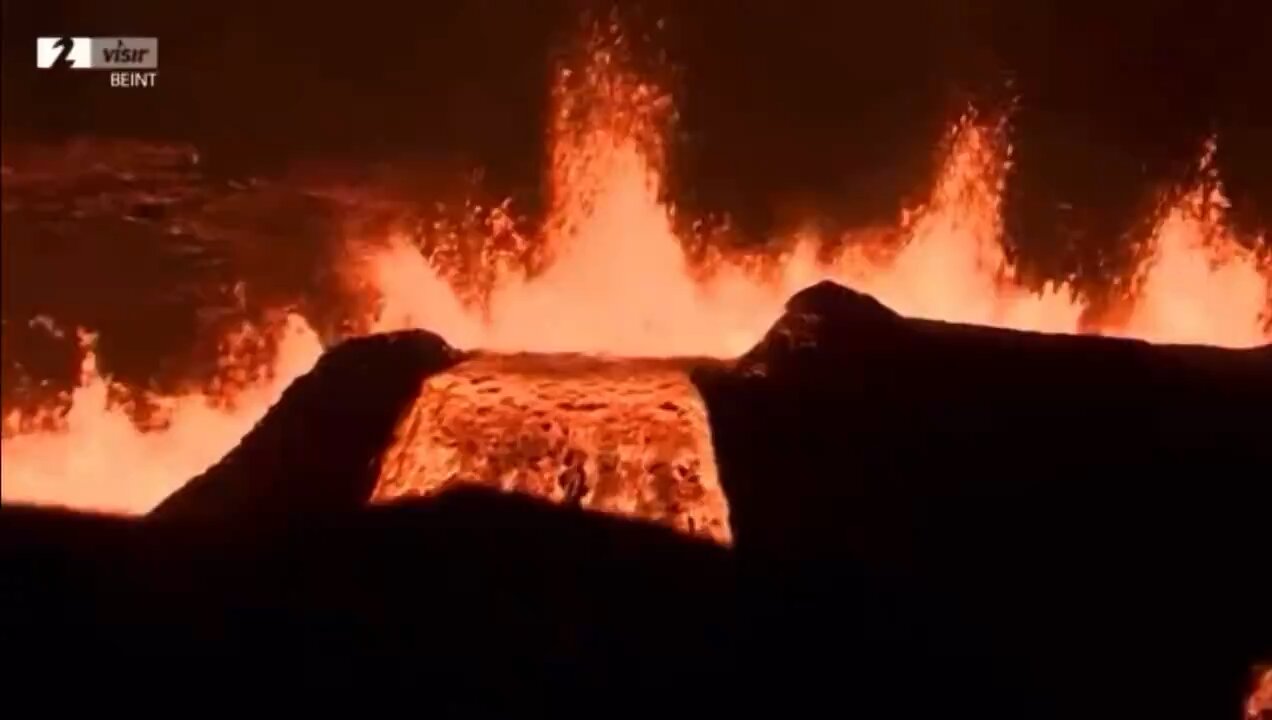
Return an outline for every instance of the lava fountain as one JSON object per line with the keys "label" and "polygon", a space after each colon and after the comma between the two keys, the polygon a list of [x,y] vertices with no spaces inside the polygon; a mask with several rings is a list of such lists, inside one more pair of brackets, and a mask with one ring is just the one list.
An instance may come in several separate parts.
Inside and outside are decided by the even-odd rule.
{"label": "lava fountain", "polygon": [[[2,462],[4,500],[57,505],[114,513],[135,514],[148,511],[185,482],[217,461],[243,437],[278,399],[291,381],[311,367],[323,350],[316,335],[300,316],[288,315],[279,327],[267,329],[245,326],[221,343],[220,371],[210,387],[171,397],[131,392],[99,374],[92,335],[81,336],[82,359],[79,383],[64,399],[66,411],[48,407],[29,415],[14,413],[5,418]],[[275,334],[278,342],[276,354],[268,363],[253,352],[261,333]],[[150,404],[158,413],[144,428],[134,421],[135,404]],[[132,397],[132,402],[114,400],[115,396]]]}
{"label": "lava fountain", "polygon": [[[535,269],[483,247],[483,274],[491,279],[485,306],[477,307],[454,289],[459,269],[447,263],[445,253],[421,253],[416,239],[405,233],[351,243],[355,258],[342,270],[374,293],[379,311],[365,325],[377,331],[423,326],[458,346],[496,352],[427,382],[387,451],[377,500],[432,491],[453,481],[483,482],[619,512],[635,512],[718,538],[723,516],[700,401],[671,366],[617,358],[734,357],[748,349],[780,314],[784,300],[802,287],[827,278],[864,290],[905,315],[1050,332],[1095,332],[1164,341],[1246,346],[1268,342],[1269,273],[1225,224],[1223,194],[1213,170],[1213,143],[1203,157],[1209,181],[1174,203],[1157,222],[1121,321],[1080,327],[1087,303],[1063,281],[1039,289],[1024,286],[1004,250],[1002,196],[1012,168],[1008,127],[970,112],[953,124],[944,142],[935,187],[926,204],[904,211],[885,249],[848,238],[775,237],[785,254],[712,248],[697,266],[689,260],[664,183],[669,132],[676,120],[672,98],[655,83],[631,71],[621,28],[605,27],[591,33],[577,62],[556,74],[548,142],[549,214],[536,234],[516,241],[537,244],[547,261]],[[281,328],[283,352],[249,382],[187,396],[149,399],[171,410],[163,426],[141,428],[107,398],[109,381],[97,375],[86,352],[86,372],[51,429],[26,417],[5,418],[3,500],[132,513],[144,512],[226,452],[264,414],[287,383],[310,367],[320,351],[315,333],[294,319]],[[490,236],[509,234],[503,207],[486,218]],[[590,354],[591,358],[509,359],[526,352]],[[575,388],[559,380],[565,369],[581,373]],[[501,433],[515,426],[527,431],[514,444]],[[609,425],[620,421],[649,428],[629,431]]]}
{"label": "lava fountain", "polygon": [[1240,347],[1255,346],[1269,341],[1269,298],[1272,286],[1266,261],[1262,263],[1253,251],[1242,244],[1224,220],[1230,206],[1214,163],[1217,147],[1213,138],[1207,141],[1199,165],[1200,183],[1186,193],[1159,219],[1138,272],[1138,289],[1127,324],[1114,332],[1161,343],[1198,343]]}

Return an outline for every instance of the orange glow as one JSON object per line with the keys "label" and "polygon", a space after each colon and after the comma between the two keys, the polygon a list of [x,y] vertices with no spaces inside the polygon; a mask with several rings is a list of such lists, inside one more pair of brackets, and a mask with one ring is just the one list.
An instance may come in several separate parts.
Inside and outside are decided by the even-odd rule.
{"label": "orange glow", "polygon": [[891,259],[879,263],[851,249],[840,259],[833,278],[871,294],[905,316],[1051,332],[1074,333],[1084,308],[1067,285],[1059,284],[1036,293],[1019,284],[1003,250],[1002,194],[1005,187],[1011,150],[1003,123],[979,124],[974,113],[968,113],[953,126],[946,140],[947,151],[931,197],[923,207],[904,213],[901,225],[902,243]]}
{"label": "orange glow", "polygon": [[[787,296],[825,277],[864,290],[905,315],[1052,332],[1076,333],[1086,305],[1064,282],[1036,291],[1021,284],[1003,248],[1002,194],[1009,177],[1011,150],[1006,126],[969,113],[951,126],[931,198],[901,214],[890,248],[804,234],[778,240],[782,256],[712,249],[697,265],[687,259],[674,207],[665,200],[666,134],[675,121],[673,99],[651,81],[629,71],[620,32],[613,27],[593,35],[576,67],[560,69],[552,90],[554,109],[549,128],[549,213],[537,234],[519,235],[505,206],[481,210],[479,267],[490,293],[480,308],[454,290],[461,269],[440,238],[427,257],[408,233],[359,240],[361,249],[343,270],[378,296],[378,311],[364,325],[377,331],[419,326],[438,332],[456,347],[513,352],[572,352],[629,357],[734,356],[748,349],[778,317]],[[256,379],[153,402],[165,408],[168,421],[162,428],[139,430],[124,407],[111,407],[105,399],[110,382],[96,374],[91,348],[86,348],[84,377],[68,399],[70,410],[51,431],[27,418],[5,418],[3,500],[142,513],[231,448],[296,376],[310,367],[320,351],[315,333],[294,316],[283,326],[279,357],[254,367]],[[1121,323],[1095,328],[1098,332],[1169,342],[1246,346],[1268,342],[1269,273],[1225,224],[1223,195],[1212,167],[1213,142],[1201,160],[1211,182],[1184,195],[1159,221]],[[517,253],[495,247],[494,238],[510,239],[515,250],[537,247],[545,262],[529,269]],[[225,356],[237,365],[254,363],[228,343]]]}
{"label": "orange glow", "polygon": [[432,494],[458,482],[475,483],[602,511],[641,517],[727,544],[730,540],[727,504],[717,476],[705,406],[689,378],[685,361],[601,359],[584,355],[540,354],[492,355],[481,355],[426,380],[414,407],[400,421],[395,440],[385,454],[373,502]]}
{"label": "orange glow", "polygon": [[1246,720],[1262,720],[1272,713],[1272,668],[1265,668],[1256,679],[1256,684],[1247,701],[1246,708]]}
{"label": "orange glow", "polygon": [[[5,502],[40,503],[127,514],[145,513],[173,491],[222,457],[264,414],[293,379],[310,368],[322,351],[316,336],[298,316],[289,316],[278,330],[278,356],[268,365],[252,353],[256,331],[247,327],[224,342],[221,374],[209,389],[176,396],[135,394],[133,403],[112,402],[112,391],[124,390],[98,373],[92,335],[81,334],[83,357],[79,384],[65,400],[65,415],[50,407],[31,415],[12,413],[4,419],[4,438],[0,464]],[[158,427],[138,427],[131,408],[141,401],[158,409]]]}
{"label": "orange glow", "polygon": [[1268,306],[1272,286],[1268,266],[1242,245],[1224,221],[1229,204],[1212,161],[1217,147],[1213,139],[1208,141],[1200,163],[1203,181],[1183,196],[1158,222],[1140,272],[1140,287],[1123,334],[1163,343],[1192,343],[1239,347],[1257,345],[1270,341]]}
{"label": "orange glow", "polygon": [[745,351],[778,316],[791,283],[768,285],[748,280],[730,266],[711,283],[695,283],[673,224],[673,210],[661,200],[665,131],[672,120],[670,98],[653,85],[628,73],[623,65],[621,37],[611,46],[597,35],[587,49],[589,61],[581,72],[561,68],[553,90],[554,109],[550,131],[550,211],[541,235],[551,264],[540,274],[530,276],[520,267],[510,266],[496,276],[486,320],[458,304],[442,279],[456,271],[442,258],[431,266],[401,237],[368,259],[373,283],[384,295],[385,309],[377,329],[428,327],[459,345],[504,350],[570,351],[640,356],[696,354],[731,355]]}

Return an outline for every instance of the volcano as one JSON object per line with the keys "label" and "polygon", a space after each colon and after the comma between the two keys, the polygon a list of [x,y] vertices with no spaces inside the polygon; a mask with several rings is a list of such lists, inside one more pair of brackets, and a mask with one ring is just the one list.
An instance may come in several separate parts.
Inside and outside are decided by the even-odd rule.
{"label": "volcano", "polygon": [[[419,675],[383,667],[428,667],[444,688],[482,688],[460,704],[490,709],[533,698],[574,708],[614,691],[617,677],[646,686],[641,702],[687,686],[685,704],[732,708],[790,695],[900,716],[896,698],[923,668],[940,667],[939,694],[912,702],[917,716],[948,704],[1010,718],[1023,703],[1041,703],[1055,717],[1098,705],[1097,716],[1214,717],[1240,710],[1249,669],[1272,649],[1266,622],[1263,517],[1270,498],[1266,408],[1272,405],[1272,346],[1238,350],[1020,332],[904,318],[866,295],[826,282],[797,293],[759,345],[736,359],[647,359],[460,351],[426,330],[352,339],[329,350],[224,460],[177,491],[142,520],[111,520],[7,507],[5,576],[16,579],[4,616],[75,621],[41,640],[40,653],[74,651],[91,637],[116,638],[142,657],[163,662],[204,650],[243,659],[243,674],[316,642],[342,658],[365,658],[336,672],[347,679],[376,666],[379,682],[419,684]],[[235,607],[275,608],[275,621],[235,614]],[[829,679],[851,672],[849,700]],[[756,684],[725,689],[729,677],[755,678]],[[1171,693],[1143,692],[1166,677]],[[115,611],[80,614],[84,602]]]}
{"label": "volcano", "polygon": [[[1030,333],[903,318],[870,297],[826,281],[796,294],[761,343],[737,359],[692,358],[664,359],[457,350],[428,331],[406,331],[345,341],[322,357],[226,458],[164,501],[150,516],[295,514],[300,509],[347,509],[435,493],[453,484],[481,485],[646,519],[727,542],[729,515],[722,486],[744,494],[792,477],[762,503],[759,516],[773,517],[783,497],[795,498],[804,531],[813,523],[800,489],[833,467],[846,478],[835,492],[899,493],[914,487],[985,485],[987,492],[1028,492],[1032,483],[1085,486],[1110,473],[1106,494],[1145,482],[1139,468],[1184,467],[1202,457],[1252,469],[1269,467],[1264,410],[1272,404],[1272,346],[1235,350],[1196,346],[1160,346],[1134,340]],[[1144,501],[1166,496],[1167,481],[1152,477],[1161,488],[1144,491]],[[943,466],[958,481],[933,479],[928,464]],[[843,524],[838,506],[827,524]]]}
{"label": "volcano", "polygon": [[[767,10],[678,8],[670,23],[585,11],[572,40],[539,48],[514,8],[481,3],[389,19],[373,10],[297,16],[183,8],[167,24],[149,10],[132,31],[164,35],[171,83],[94,97],[91,73],[36,73],[25,53],[32,35],[104,26],[105,14],[5,8],[3,175],[3,370],[0,627],[8,687],[100,698],[189,689],[188,698],[282,694],[291,710],[351,688],[361,711],[388,697],[429,716],[841,714],[850,717],[1234,718],[1265,713],[1272,646],[1266,532],[1272,462],[1272,252],[1257,191],[1266,168],[1258,112],[1262,39],[1219,28],[1266,25],[1225,9],[1140,7],[1066,24],[1067,11],[943,9],[931,18],[891,4]],[[899,35],[879,35],[878,10],[894,18]],[[745,15],[763,32],[726,37]],[[696,45],[706,40],[682,69],[675,45]]]}

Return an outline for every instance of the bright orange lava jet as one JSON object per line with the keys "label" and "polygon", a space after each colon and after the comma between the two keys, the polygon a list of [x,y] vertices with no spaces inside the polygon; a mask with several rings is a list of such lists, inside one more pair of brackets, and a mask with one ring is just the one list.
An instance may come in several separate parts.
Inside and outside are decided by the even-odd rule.
{"label": "bright orange lava jet", "polygon": [[[550,127],[549,214],[537,238],[550,262],[534,274],[497,253],[484,255],[491,284],[487,307],[475,309],[453,290],[457,272],[440,250],[425,257],[407,234],[357,240],[360,260],[342,270],[374,290],[380,310],[367,324],[377,331],[424,326],[458,347],[627,357],[736,356],[750,347],[779,315],[785,299],[802,287],[827,277],[868,292],[905,315],[1059,333],[1077,333],[1086,305],[1063,282],[1038,290],[1022,285],[1003,250],[1002,201],[1011,150],[1005,125],[984,122],[971,112],[950,127],[934,191],[926,203],[903,213],[888,253],[868,253],[850,242],[826,260],[830,238],[803,236],[785,239],[789,252],[776,258],[713,252],[703,268],[689,262],[663,187],[672,99],[654,83],[629,71],[620,29],[603,27],[589,39],[578,67],[561,68],[553,88],[554,112]],[[150,399],[167,409],[167,425],[144,431],[106,398],[110,381],[97,375],[91,348],[86,348],[82,379],[67,400],[71,409],[49,428],[27,416],[5,418],[3,500],[141,514],[221,456],[263,415],[289,381],[310,367],[321,351],[316,333],[295,315],[282,326],[279,358],[254,381],[208,393]],[[537,492],[630,512],[641,503],[658,508],[647,513],[719,538],[723,515],[704,423],[691,392],[669,400],[677,412],[612,404],[606,411],[651,422],[668,443],[644,450],[621,437],[602,438],[580,467],[597,482],[638,462],[633,458],[652,451],[677,479],[676,489],[650,500],[628,488],[612,494],[571,486],[570,463],[557,461],[552,470],[495,458],[496,428],[511,419],[492,416],[488,428],[472,427],[475,458],[442,449],[443,435],[476,419],[446,416],[447,426],[398,435],[378,491],[380,498],[437,487],[461,469],[503,484],[543,485]],[[1139,271],[1124,323],[1094,330],[1156,341],[1248,346],[1268,342],[1269,272],[1225,223],[1226,201],[1213,168],[1213,141],[1201,158],[1208,184],[1187,194],[1159,220]],[[546,397],[540,370],[514,369],[503,390],[519,397]],[[431,379],[411,418],[432,418],[431,393],[441,391]],[[484,221],[492,235],[507,235],[507,215],[497,207]],[[667,499],[681,492],[698,493],[692,511],[671,510]],[[474,367],[445,379],[475,386]],[[640,387],[658,374],[628,379]],[[477,413],[476,395],[460,393]],[[603,458],[609,442],[618,465]],[[556,442],[546,429],[541,441]]]}

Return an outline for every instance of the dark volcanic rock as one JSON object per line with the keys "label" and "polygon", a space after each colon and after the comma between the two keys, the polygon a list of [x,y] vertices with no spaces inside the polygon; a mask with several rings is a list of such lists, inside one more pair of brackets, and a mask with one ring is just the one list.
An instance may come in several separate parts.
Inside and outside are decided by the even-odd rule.
{"label": "dark volcanic rock", "polygon": [[[1205,484],[1205,495],[1247,492],[1272,468],[1267,409],[1272,406],[1272,346],[1246,350],[1157,345],[1115,338],[1042,334],[901,318],[869,297],[826,281],[796,294],[771,331],[730,370],[702,367],[696,378],[709,407],[718,458],[737,521],[739,537],[766,533],[763,544],[810,538],[818,518],[805,493],[851,497],[861,493],[943,493],[954,486],[1026,494],[1054,486],[1116,494],[1135,487],[1144,503],[1166,495],[1167,488],[1198,487],[1156,473],[1177,467],[1225,477]],[[844,507],[826,507],[825,528],[837,535],[845,524]],[[901,542],[909,532],[888,518],[882,523],[896,529]],[[777,514],[773,503],[791,504],[789,516]],[[798,524],[803,532],[792,536],[785,531]]]}
{"label": "dark volcanic rock", "polygon": [[[5,508],[0,530],[0,629],[8,655],[25,659],[15,677],[39,679],[45,668],[108,687],[139,671],[152,681],[240,698],[255,690],[307,705],[337,688],[354,689],[364,701],[387,692],[421,704],[433,715],[449,716],[457,708],[476,708],[505,717],[532,709],[588,711],[612,702],[647,710],[725,707],[740,637],[732,558],[726,549],[657,526],[559,507],[523,496],[475,488],[339,515],[324,515],[304,527],[276,526],[263,533],[244,534],[206,525],[152,524],[25,508]],[[216,672],[190,671],[213,662]]]}
{"label": "dark volcanic rock", "polygon": [[403,412],[410,408],[425,378],[457,363],[463,356],[438,336],[425,331],[407,331],[348,340],[325,353],[311,371],[295,381],[262,420],[223,460],[163,501],[148,517],[163,520],[205,520],[243,524],[254,518],[261,521],[299,519],[311,513],[356,509],[368,501],[378,476],[379,458]]}
{"label": "dark volcanic rock", "polygon": [[[363,703],[384,696],[420,703],[433,715],[508,716],[521,714],[595,717],[597,709],[621,705],[623,715],[728,717],[763,707],[810,715],[828,701],[849,717],[928,717],[953,706],[979,717],[1017,717],[983,710],[1002,706],[1004,690],[957,666],[935,670],[911,698],[912,683],[940,661],[917,628],[897,621],[898,612],[881,612],[887,593],[869,577],[855,576],[838,609],[861,627],[852,644],[822,655],[818,637],[805,636],[801,657],[769,651],[755,625],[774,609],[739,592],[736,556],[726,548],[653,525],[562,507],[515,494],[472,488],[341,515],[324,515],[304,527],[276,526],[261,533],[182,523],[149,524],[36,509],[4,508],[0,532],[0,630],[7,656],[23,658],[8,681],[75,678],[79,687],[113,687],[130,677],[227,697],[285,696],[292,707],[327,701],[333,689],[353,689]],[[808,695],[797,693],[783,667],[824,664],[839,678]]]}
{"label": "dark volcanic rock", "polygon": [[948,624],[975,635],[949,642],[978,644],[1007,672],[1022,672],[1042,695],[1055,697],[1061,715],[1165,716],[1236,716],[1235,701],[1252,660],[1272,650],[1266,605],[1268,574],[1250,571],[1267,563],[1266,511],[1272,504],[1272,347],[1244,350],[1152,345],[1132,340],[1035,334],[898,318],[866,296],[826,283],[797,294],[773,330],[729,372],[703,368],[695,379],[708,406],[721,481],[728,498],[737,551],[763,574],[786,576],[782,592],[798,598],[808,612],[792,616],[794,626],[849,644],[852,635],[826,620],[837,618],[836,567],[860,561],[882,573],[914,579],[950,616]]}

